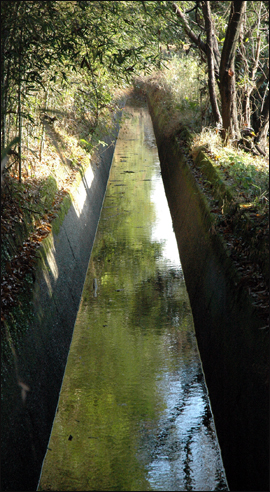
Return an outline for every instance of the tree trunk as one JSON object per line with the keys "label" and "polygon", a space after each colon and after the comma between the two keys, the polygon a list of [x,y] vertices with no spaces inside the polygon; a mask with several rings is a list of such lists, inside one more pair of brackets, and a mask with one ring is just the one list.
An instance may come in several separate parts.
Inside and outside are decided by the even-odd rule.
{"label": "tree trunk", "polygon": [[8,103],[10,103],[10,78],[12,81],[12,77],[10,77],[11,65],[11,59],[9,55],[9,51],[13,49],[11,41],[16,33],[18,20],[18,14],[21,7],[22,1],[17,1],[15,2],[9,2],[8,8],[10,12],[15,20],[14,24],[11,26],[5,22],[2,21],[1,30],[1,144],[4,149],[8,142],[7,139],[6,128],[7,126],[6,121],[7,117]]}
{"label": "tree trunk", "polygon": [[261,119],[261,123],[259,132],[257,136],[256,137],[255,142],[259,147],[258,151],[259,150],[265,150],[267,135],[269,128],[269,91],[265,99],[263,108],[260,119]]}
{"label": "tree trunk", "polygon": [[231,10],[225,39],[221,57],[220,70],[220,90],[222,109],[222,113],[223,127],[222,134],[225,145],[229,137],[238,138],[240,137],[237,116],[235,77],[235,54],[240,32],[240,28],[245,7],[245,1],[233,1],[231,4]]}
{"label": "tree trunk", "polygon": [[[258,81],[256,81],[256,74],[258,69],[260,56],[261,44],[261,37],[259,32],[260,24],[260,20],[261,6],[262,2],[260,2],[257,25],[257,29],[256,50],[255,57],[252,61],[251,68],[249,68],[249,64],[247,58],[246,51],[244,43],[244,31],[241,27],[240,44],[241,56],[244,62],[245,71],[245,75],[247,80],[245,83],[245,88],[242,106],[243,124],[247,127],[251,127],[251,116],[252,112],[251,97],[252,94],[257,87],[258,90]],[[266,78],[264,76],[263,80]]]}
{"label": "tree trunk", "polygon": [[18,107],[19,129],[19,151],[18,149],[19,155],[19,182],[21,182],[22,166],[21,167],[22,159],[22,106],[21,102],[22,90],[22,28],[20,34],[19,56],[19,74],[18,95]]}
{"label": "tree trunk", "polygon": [[205,21],[205,26],[207,34],[207,49],[208,71],[208,84],[210,99],[211,104],[214,118],[216,124],[222,126],[222,120],[218,105],[216,94],[215,85],[215,76],[214,67],[215,63],[214,58],[214,42],[215,36],[214,29],[211,12],[210,1],[205,1],[201,3]]}
{"label": "tree trunk", "polygon": [[[42,129],[40,145],[40,154],[39,159],[41,163],[42,161],[43,154],[45,135],[45,125],[44,120],[43,118],[42,125]],[[48,95],[49,89],[47,88],[45,95],[45,102],[44,107],[45,113],[48,107]]]}

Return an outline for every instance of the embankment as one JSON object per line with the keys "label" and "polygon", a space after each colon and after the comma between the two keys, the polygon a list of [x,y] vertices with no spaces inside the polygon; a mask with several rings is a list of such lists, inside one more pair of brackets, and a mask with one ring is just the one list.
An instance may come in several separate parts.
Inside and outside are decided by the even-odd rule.
{"label": "embankment", "polygon": [[142,86],[147,96],[159,153],[163,180],[170,209],[193,314],[197,339],[209,393],[224,464],[230,489],[235,490],[268,490],[268,441],[269,437],[268,388],[266,377],[268,354],[268,334],[262,328],[263,322],[255,313],[249,298],[237,284],[233,266],[221,239],[212,227],[213,223],[207,202],[195,180],[179,144],[179,138],[185,139],[184,131],[180,124],[174,124],[172,117],[162,102],[162,94],[158,88],[153,86]]}
{"label": "embankment", "polygon": [[25,313],[24,325],[28,323],[26,334],[19,344],[20,348],[8,361],[2,362],[2,440],[2,467],[1,474],[2,490],[35,490],[38,482],[41,467],[47,446],[55,413],[79,304],[108,180],[118,131],[119,114],[114,129],[110,136],[104,136],[102,140],[107,142],[107,147],[100,146],[94,157],[83,175],[79,176],[68,197],[63,202],[61,211],[58,218],[52,225],[52,232],[41,244],[34,288],[32,309],[31,313]]}

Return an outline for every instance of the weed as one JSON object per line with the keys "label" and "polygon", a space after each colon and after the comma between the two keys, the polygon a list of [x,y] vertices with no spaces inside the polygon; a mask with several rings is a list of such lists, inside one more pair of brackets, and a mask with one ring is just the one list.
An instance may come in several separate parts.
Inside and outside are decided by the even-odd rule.
{"label": "weed", "polygon": [[223,147],[220,135],[212,128],[207,128],[195,136],[192,147],[193,153],[198,146],[205,146],[214,166],[218,169],[221,176],[225,183],[229,184],[231,188],[237,196],[240,202],[252,203],[263,210],[268,203],[269,187],[269,172],[268,163],[265,157],[250,155],[241,149],[237,149],[230,145]]}

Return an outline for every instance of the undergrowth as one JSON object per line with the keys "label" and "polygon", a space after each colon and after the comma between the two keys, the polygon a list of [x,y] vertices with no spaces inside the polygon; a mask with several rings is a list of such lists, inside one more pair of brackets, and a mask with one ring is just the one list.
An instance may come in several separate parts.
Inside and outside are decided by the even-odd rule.
{"label": "undergrowth", "polygon": [[170,118],[168,122],[169,132],[173,125],[186,125],[192,133],[191,153],[195,153],[198,147],[203,147],[219,172],[222,179],[230,187],[242,205],[252,206],[263,213],[268,213],[269,197],[269,169],[268,165],[269,153],[269,143],[267,156],[258,156],[236,147],[231,143],[224,147],[218,128],[214,126],[208,94],[207,81],[207,76],[204,66],[198,60],[185,56],[181,58],[175,56],[163,63],[166,67],[148,77],[142,77],[135,80],[134,85],[138,87],[140,83],[156,85],[162,92],[162,103],[167,109]]}
{"label": "undergrowth", "polygon": [[205,148],[213,164],[218,170],[225,184],[229,186],[237,198],[242,207],[248,207],[253,206],[261,212],[267,213],[269,202],[269,175],[268,158],[260,156],[255,156],[241,149],[236,149],[233,145],[223,146],[221,138],[214,128],[204,128],[199,134],[195,134],[191,151],[196,153],[196,149],[201,146]]}

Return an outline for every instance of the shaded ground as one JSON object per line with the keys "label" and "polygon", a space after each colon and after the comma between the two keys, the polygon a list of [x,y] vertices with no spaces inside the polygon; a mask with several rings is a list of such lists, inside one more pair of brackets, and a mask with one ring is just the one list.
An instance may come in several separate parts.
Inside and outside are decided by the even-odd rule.
{"label": "shaded ground", "polygon": [[26,286],[27,281],[30,285],[35,279],[34,273],[36,256],[36,252],[41,242],[51,231],[51,223],[58,214],[63,200],[76,176],[76,172],[74,168],[69,175],[67,185],[59,190],[54,182],[49,190],[47,186],[43,191],[43,182],[34,178],[25,178],[21,185],[15,175],[6,177],[1,194],[1,237],[2,241],[1,260],[2,279],[1,277],[2,301],[1,323],[9,318],[12,308],[20,304],[19,295]]}

